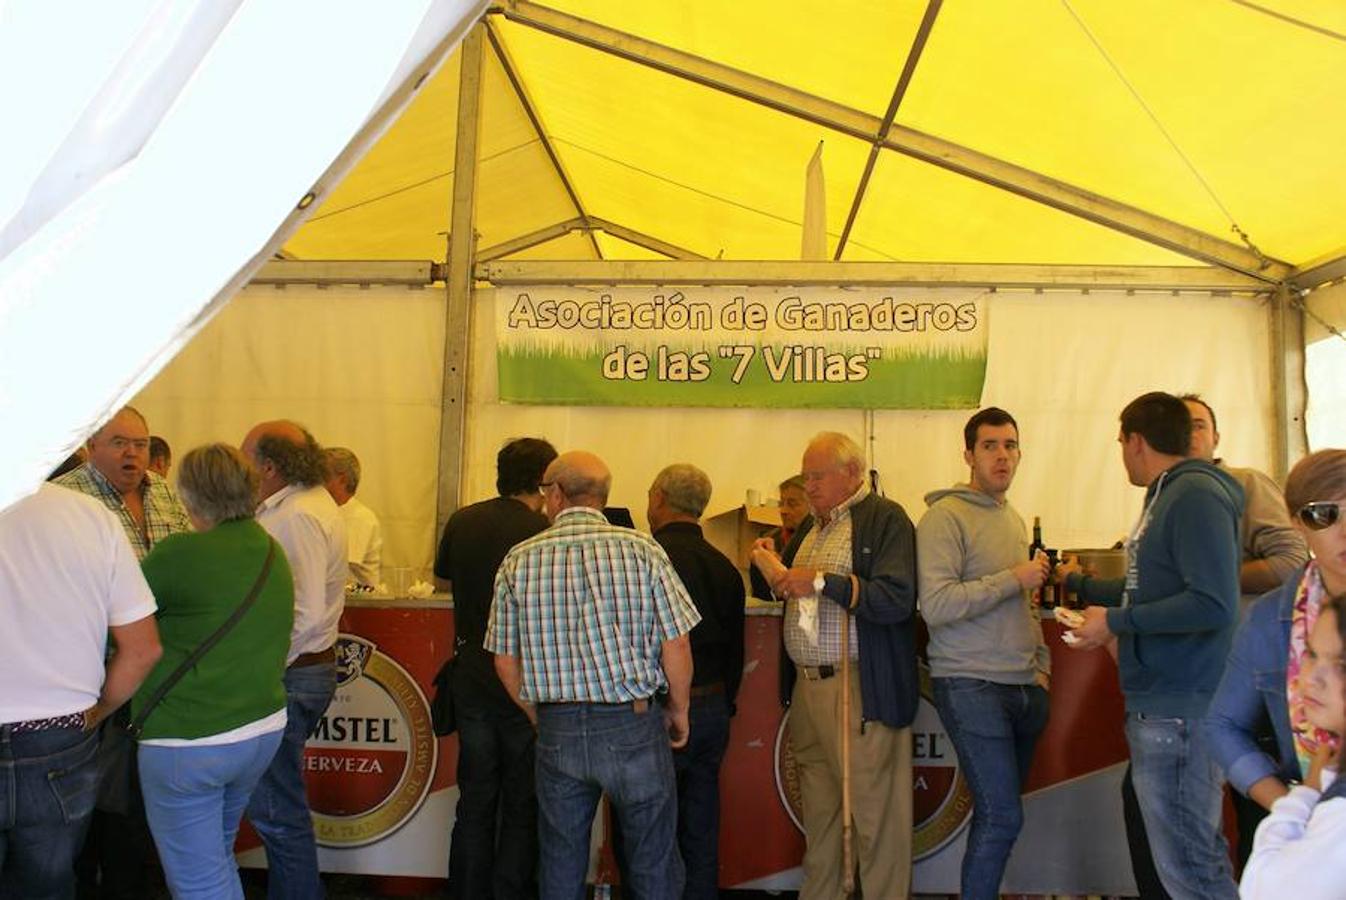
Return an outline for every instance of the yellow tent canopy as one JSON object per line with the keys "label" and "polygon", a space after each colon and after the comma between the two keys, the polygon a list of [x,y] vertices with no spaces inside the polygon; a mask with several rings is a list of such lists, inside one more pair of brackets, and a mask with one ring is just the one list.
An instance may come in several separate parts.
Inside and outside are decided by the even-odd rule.
{"label": "yellow tent canopy", "polygon": [[[830,251],[839,260],[1099,265],[1214,265],[1274,283],[1293,277],[1303,288],[1341,273],[1334,261],[1346,252],[1346,180],[1338,176],[1346,119],[1331,115],[1346,84],[1346,7],[1328,0],[1140,0],[1125,4],[1091,0],[775,3],[690,0],[674,3],[556,0],[549,6],[511,0],[486,16],[475,220],[477,259],[799,259],[804,164],[823,140]],[[452,193],[460,64],[451,58],[400,119],[285,246],[295,259],[445,259]]]}

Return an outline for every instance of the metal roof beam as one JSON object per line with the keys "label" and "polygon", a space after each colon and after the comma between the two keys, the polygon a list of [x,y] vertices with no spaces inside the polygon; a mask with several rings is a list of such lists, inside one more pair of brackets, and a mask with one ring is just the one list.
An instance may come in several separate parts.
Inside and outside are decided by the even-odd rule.
{"label": "metal roof beam", "polygon": [[1311,290],[1329,282],[1346,277],[1346,255],[1338,251],[1337,253],[1306,264],[1302,267],[1293,270],[1286,279],[1297,287],[1306,290]]}
{"label": "metal roof beam", "polygon": [[572,232],[585,229],[587,220],[576,217],[531,232],[478,251],[475,258],[476,263],[487,262],[514,254],[538,245],[564,236]]}
{"label": "metal roof beam", "polygon": [[284,259],[267,261],[250,279],[249,284],[287,285],[292,284],[396,284],[425,286],[443,278],[439,265],[431,261],[349,260],[305,260]]}
{"label": "metal roof beam", "polygon": [[[484,20],[487,36],[495,54],[520,104],[574,208],[579,218],[586,218],[586,212],[570,178],[540,120],[507,50],[499,39],[488,20]],[[587,235],[597,260],[603,258],[601,249],[590,231]]]}
{"label": "metal roof beam", "polygon": [[874,140],[863,171],[856,188],[851,206],[834,254],[835,261],[841,259],[859,211],[882,146],[882,140],[895,120],[896,114],[908,88],[925,47],[943,0],[928,0],[926,11],[914,37],[913,42],[886,112]]}
{"label": "metal roof beam", "polygon": [[609,261],[604,262],[498,261],[477,264],[474,278],[496,284],[670,284],[906,286],[935,285],[979,288],[1171,291],[1193,291],[1227,293],[1269,293],[1273,288],[1261,281],[1214,267],[1130,267],[923,263],[849,261]]}
{"label": "metal roof beam", "polygon": [[881,133],[884,147],[1202,261],[1248,275],[1268,283],[1279,283],[1290,272],[1288,264],[1263,258],[1253,250],[960,145],[895,124],[881,132],[882,119],[815,95],[599,24],[523,0],[506,0],[490,11],[520,24],[637,63],[869,142]]}
{"label": "metal roof beam", "polygon": [[653,236],[598,217],[589,217],[589,225],[613,236],[676,260],[705,260],[704,256]]}

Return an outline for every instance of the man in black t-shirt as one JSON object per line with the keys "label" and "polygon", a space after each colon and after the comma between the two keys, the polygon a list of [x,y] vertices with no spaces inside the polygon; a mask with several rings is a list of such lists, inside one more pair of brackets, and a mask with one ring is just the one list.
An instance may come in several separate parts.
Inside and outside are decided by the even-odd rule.
{"label": "man in black t-shirt", "polygon": [[742,675],[744,660],[745,586],[738,568],[722,553],[705,540],[699,521],[712,493],[708,475],[692,465],[678,464],[665,467],[656,477],[650,489],[647,517],[655,540],[663,547],[702,618],[689,635],[694,662],[689,715],[689,744],[674,753],[678,795],[678,844],[686,869],[684,900],[718,897],[719,771],[729,738],[729,722]]}
{"label": "man in black t-shirt", "polygon": [[459,737],[458,785],[460,793],[451,844],[449,870],[450,896],[456,898],[494,897],[498,900],[536,896],[537,833],[534,782],[534,729],[520,708],[511,700],[495,673],[493,656],[483,648],[497,570],[512,546],[548,528],[539,486],[544,471],[558,454],[549,442],[535,438],[521,438],[508,442],[497,454],[497,497],[461,508],[447,521],[433,568],[442,588],[453,590],[456,664],[452,689]]}

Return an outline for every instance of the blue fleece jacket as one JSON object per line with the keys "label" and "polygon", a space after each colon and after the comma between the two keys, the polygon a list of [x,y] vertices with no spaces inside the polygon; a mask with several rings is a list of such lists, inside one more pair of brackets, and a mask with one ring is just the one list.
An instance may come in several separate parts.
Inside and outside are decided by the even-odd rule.
{"label": "blue fleece jacket", "polygon": [[1118,636],[1120,676],[1128,712],[1177,717],[1202,717],[1220,681],[1238,618],[1240,546],[1239,529],[1244,499],[1241,486],[1223,470],[1202,460],[1186,459],[1164,472],[1148,487],[1140,523],[1133,534],[1126,578],[1113,580],[1072,577],[1068,586],[1087,604],[1110,606],[1106,624]]}

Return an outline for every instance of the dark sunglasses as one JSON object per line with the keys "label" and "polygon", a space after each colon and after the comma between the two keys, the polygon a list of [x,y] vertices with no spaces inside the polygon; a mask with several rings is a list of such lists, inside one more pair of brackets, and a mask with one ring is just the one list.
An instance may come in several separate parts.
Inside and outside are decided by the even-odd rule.
{"label": "dark sunglasses", "polygon": [[1327,529],[1337,523],[1342,518],[1342,507],[1346,505],[1346,501],[1314,501],[1306,504],[1298,510],[1297,516],[1306,527],[1314,531]]}

